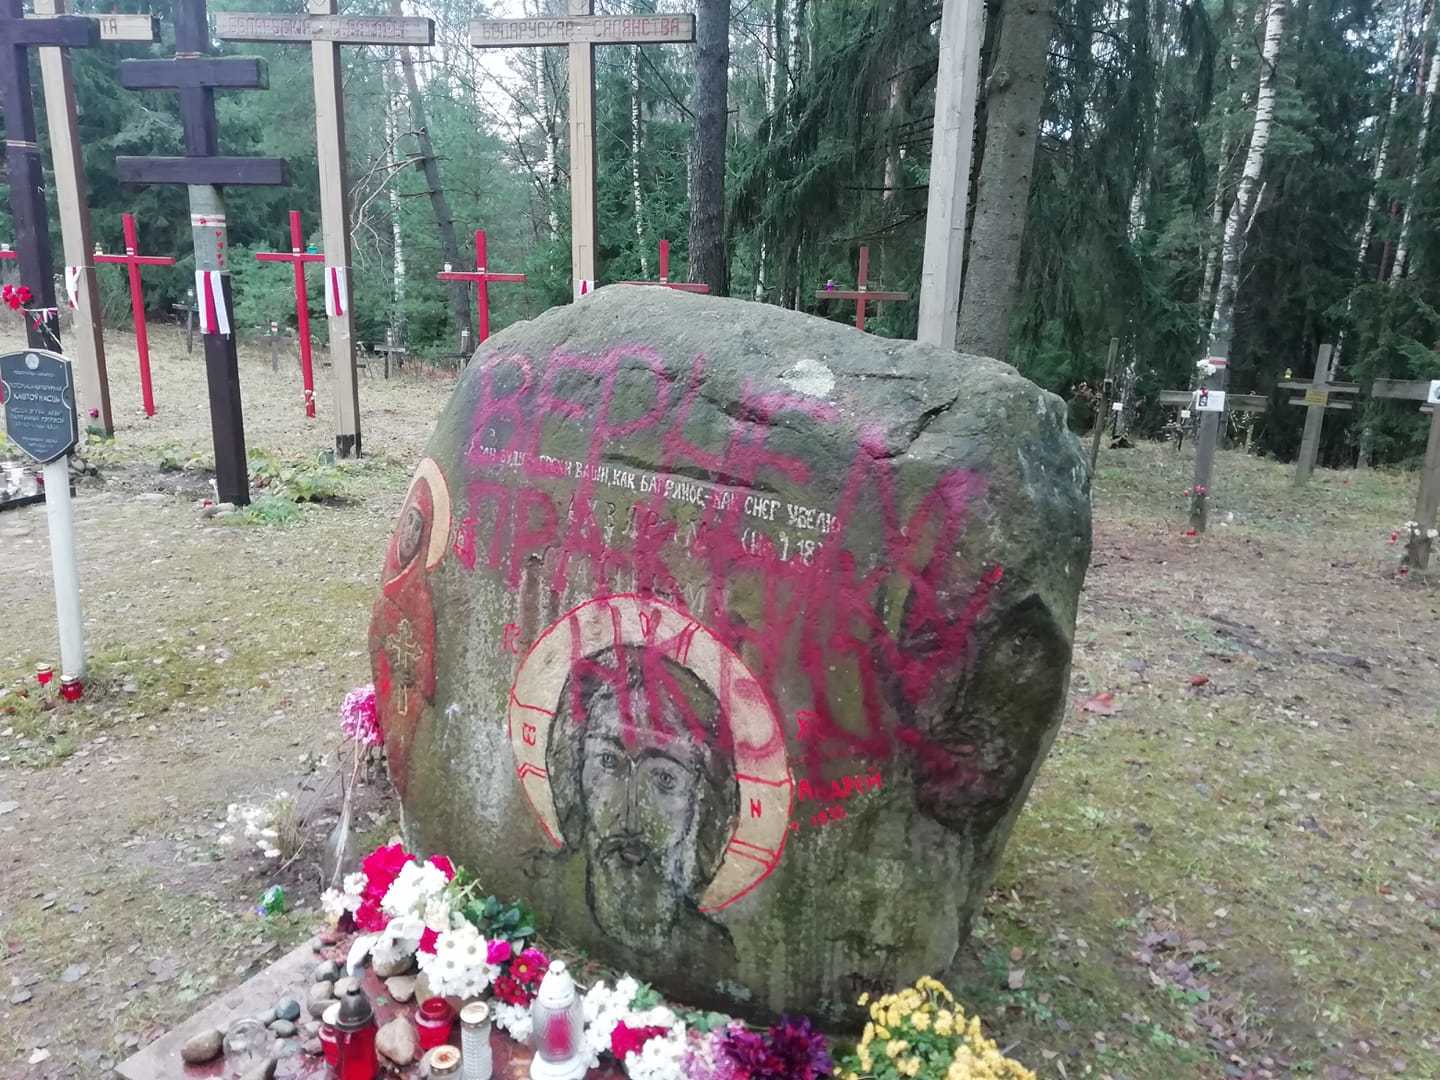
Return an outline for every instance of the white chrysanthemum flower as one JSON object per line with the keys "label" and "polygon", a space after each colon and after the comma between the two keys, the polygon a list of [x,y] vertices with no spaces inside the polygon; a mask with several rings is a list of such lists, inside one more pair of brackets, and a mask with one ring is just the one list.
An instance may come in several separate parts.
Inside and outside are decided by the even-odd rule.
{"label": "white chrysanthemum flower", "polygon": [[328,918],[337,922],[347,911],[348,898],[346,894],[331,887],[321,894],[320,901],[322,909]]}
{"label": "white chrysanthemum flower", "polygon": [[392,919],[379,936],[371,951],[374,959],[382,964],[392,964],[415,953],[425,926],[417,917],[398,917]]}
{"label": "white chrysanthemum flower", "polygon": [[445,891],[448,881],[440,869],[428,863],[408,862],[403,866],[382,900],[381,907],[386,913],[394,915],[409,914],[423,916],[430,900],[437,897]]}
{"label": "white chrysanthemum flower", "polygon": [[663,1036],[658,1036],[647,1041],[640,1051],[627,1055],[624,1064],[627,1075],[633,1080],[685,1080],[682,1068],[685,1055],[687,1038],[685,1025],[679,1024]]}
{"label": "white chrysanthemum flower", "polygon": [[449,903],[442,897],[434,897],[427,902],[424,909],[424,922],[427,928],[439,933],[450,929],[452,912]]}
{"label": "white chrysanthemum flower", "polygon": [[471,923],[465,922],[438,935],[433,954],[420,954],[420,968],[426,974],[433,992],[441,996],[476,997],[484,993],[500,974],[500,967],[488,962],[488,942]]}
{"label": "white chrysanthemum flower", "polygon": [[495,1025],[509,1034],[511,1038],[521,1043],[528,1043],[533,1033],[533,1017],[529,1007],[500,1002],[492,1002]]}
{"label": "white chrysanthemum flower", "polygon": [[362,895],[367,883],[367,876],[362,872],[355,872],[345,876],[342,882],[342,886],[345,893],[357,896]]}

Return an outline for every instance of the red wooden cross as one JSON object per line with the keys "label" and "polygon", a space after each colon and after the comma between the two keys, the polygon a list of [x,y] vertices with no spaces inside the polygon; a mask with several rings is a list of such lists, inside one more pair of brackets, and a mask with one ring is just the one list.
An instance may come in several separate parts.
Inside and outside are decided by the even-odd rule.
{"label": "red wooden cross", "polygon": [[128,272],[132,314],[139,364],[144,412],[148,418],[156,414],[149,360],[147,329],[141,280],[141,266],[156,266],[173,265],[176,260],[172,257],[144,256],[138,255],[138,233],[134,217],[131,213],[122,213],[125,254],[104,254],[97,249],[94,257],[96,262],[126,264]]}
{"label": "red wooden cross", "polygon": [[669,239],[661,239],[659,243],[659,281],[624,281],[619,284],[640,285],[657,285],[680,291],[708,294],[709,288],[708,284],[687,282],[671,282],[669,278],[670,244]]}
{"label": "red wooden cross", "polygon": [[857,288],[852,290],[838,289],[832,280],[815,293],[816,298],[822,300],[854,300],[856,307],[855,324],[856,330],[865,331],[866,307],[868,302],[898,301],[908,300],[911,295],[907,292],[896,292],[874,291],[868,289],[869,251],[867,246],[861,246],[859,253],[859,267]]}
{"label": "red wooden cross", "polygon": [[488,285],[491,281],[504,283],[527,282],[526,274],[488,272],[486,238],[485,231],[478,228],[475,232],[476,270],[472,272],[455,271],[447,264],[445,269],[437,274],[437,279],[445,281],[472,281],[476,283],[478,313],[478,344],[486,341],[489,335],[489,304]]}
{"label": "red wooden cross", "polygon": [[300,212],[291,210],[289,214],[291,245],[291,252],[259,252],[254,255],[259,261],[290,262],[293,267],[297,322],[297,331],[301,361],[306,417],[315,418],[315,397],[306,282],[304,267],[308,262],[325,262],[323,253],[305,251]]}

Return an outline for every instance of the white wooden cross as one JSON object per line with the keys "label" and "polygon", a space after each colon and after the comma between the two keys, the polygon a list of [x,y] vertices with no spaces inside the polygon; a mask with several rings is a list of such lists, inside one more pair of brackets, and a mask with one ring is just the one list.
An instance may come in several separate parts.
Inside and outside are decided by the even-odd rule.
{"label": "white wooden cross", "polygon": [[568,46],[572,227],[572,273],[575,299],[595,289],[598,234],[596,220],[596,156],[594,134],[594,46],[601,44],[637,44],[694,43],[696,22],[692,13],[595,16],[593,0],[568,0],[568,15],[511,19],[481,19],[470,22],[471,44],[477,48]]}

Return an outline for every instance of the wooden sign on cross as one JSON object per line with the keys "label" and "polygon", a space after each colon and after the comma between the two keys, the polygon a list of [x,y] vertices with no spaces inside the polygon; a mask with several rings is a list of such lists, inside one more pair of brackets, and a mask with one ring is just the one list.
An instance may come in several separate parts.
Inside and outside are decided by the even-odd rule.
{"label": "wooden sign on cross", "polygon": [[1324,344],[1319,347],[1314,374],[1310,382],[1282,381],[1278,384],[1282,389],[1304,391],[1303,396],[1289,399],[1289,405],[1307,405],[1307,414],[1296,466],[1295,483],[1300,485],[1310,479],[1316,462],[1326,409],[1351,410],[1354,402],[1336,395],[1359,394],[1359,384],[1332,382],[1335,353],[1332,345]]}
{"label": "wooden sign on cross", "polygon": [[134,216],[129,213],[122,213],[122,223],[126,254],[104,254],[96,244],[95,263],[113,263],[127,265],[128,280],[141,383],[143,409],[148,418],[156,414],[148,350],[148,336],[141,279],[141,266],[172,266],[176,261],[173,257],[143,256],[138,254],[138,232]]}
{"label": "wooden sign on cross", "polygon": [[873,302],[877,303],[877,316],[879,312],[878,304],[885,301],[903,301],[911,298],[908,292],[871,291],[868,286],[869,258],[869,247],[862,245],[859,250],[859,268],[856,288],[852,290],[838,288],[832,280],[814,294],[817,300],[854,300],[856,309],[855,328],[863,332],[865,328],[867,304]]}
{"label": "wooden sign on cross", "polygon": [[[20,0],[0,0],[0,81],[3,91],[10,204],[19,254],[20,284],[31,290],[32,302],[25,312],[26,338],[32,348],[60,351],[59,309],[56,301],[48,215],[27,51],[34,46],[42,52],[42,76],[47,87],[56,77],[59,100],[49,102],[48,115],[56,168],[57,203],[68,227],[64,230],[66,247],[89,288],[74,357],[76,408],[108,433],[113,430],[94,288],[93,267],[85,268],[89,256],[88,217],[79,147],[75,134],[73,85],[64,48],[96,46],[100,31],[94,20],[59,14],[57,4],[46,17],[24,17]],[[72,249],[75,242],[83,244],[78,253]],[[83,297],[76,291],[77,306]]]}
{"label": "wooden sign on cross", "polygon": [[[289,221],[291,246],[289,252],[257,252],[254,257],[261,262],[289,262],[293,269],[296,314],[301,364],[305,415],[309,418],[316,416],[312,349],[309,318],[307,282],[305,275],[305,264],[311,262],[324,262],[327,258],[323,254],[309,251],[305,248],[300,211],[290,210]],[[348,302],[347,313],[338,317],[348,322]],[[274,352],[272,347],[272,369],[274,365]]]}
{"label": "wooden sign on cross", "polygon": [[481,19],[470,22],[471,45],[478,48],[566,46],[568,51],[569,86],[569,141],[571,173],[573,295],[577,298],[595,289],[598,236],[596,218],[596,172],[594,86],[594,46],[602,44],[687,44],[695,42],[695,20],[693,14],[633,15],[595,16],[593,0],[568,0],[568,15],[512,19]]}
{"label": "wooden sign on cross", "polygon": [[669,281],[670,243],[669,239],[660,239],[659,244],[659,279],[655,281],[623,281],[618,284],[634,285],[661,286],[680,291],[704,294],[709,294],[709,284],[690,282],[673,282]]}
{"label": "wooden sign on cross", "polygon": [[284,185],[289,181],[284,160],[219,156],[214,94],[216,89],[262,89],[268,85],[263,62],[256,58],[208,56],[209,32],[205,0],[175,0],[175,58],[167,60],[125,60],[120,64],[120,83],[128,89],[174,89],[179,90],[186,157],[118,157],[117,172],[121,182],[133,184],[184,184],[188,186],[196,275],[196,296],[201,318],[216,465],[217,492],[221,500],[242,506],[250,501],[226,232],[225,205],[221,185]]}
{"label": "wooden sign on cross", "polygon": [[[310,44],[316,114],[317,158],[319,167],[329,345],[335,388],[336,453],[338,457],[360,456],[362,445],[349,271],[351,258],[349,208],[340,52],[341,45],[432,45],[435,25],[429,18],[398,16],[339,16],[336,0],[307,0],[307,14],[285,15],[266,13],[227,12],[217,15],[216,34],[223,41],[306,43]],[[313,416],[313,400],[307,400],[307,415]],[[301,336],[308,350],[308,334],[302,327]],[[313,382],[306,383],[313,399]]]}
{"label": "wooden sign on cross", "polygon": [[1432,380],[1376,380],[1371,387],[1371,397],[1421,401],[1421,411],[1430,413],[1430,422],[1420,486],[1416,501],[1415,526],[1411,529],[1407,544],[1406,565],[1421,569],[1427,568],[1434,543],[1429,534],[1436,526],[1440,503],[1440,378]]}
{"label": "wooden sign on cross", "polygon": [[[526,282],[526,275],[522,273],[499,273],[488,270],[486,234],[484,230],[476,229],[475,235],[476,269],[472,271],[456,271],[448,264],[437,275],[438,280],[474,282],[476,287],[478,314],[478,342],[482,343],[489,338],[490,305],[488,289],[489,282],[510,283]],[[388,358],[386,371],[388,376]]]}

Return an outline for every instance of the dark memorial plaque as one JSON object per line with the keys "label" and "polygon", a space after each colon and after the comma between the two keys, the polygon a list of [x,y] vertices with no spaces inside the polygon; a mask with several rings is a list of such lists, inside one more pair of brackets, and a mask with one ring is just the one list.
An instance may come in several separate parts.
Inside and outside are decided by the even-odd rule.
{"label": "dark memorial plaque", "polygon": [[79,441],[71,363],[60,354],[40,349],[28,349],[0,356],[0,396],[3,400],[7,437],[40,464],[47,464],[67,455]]}

